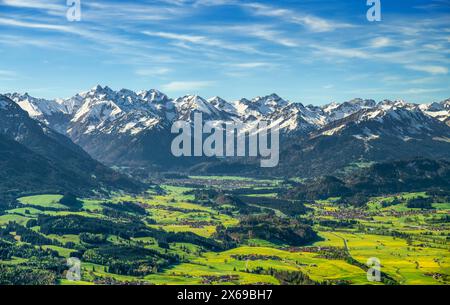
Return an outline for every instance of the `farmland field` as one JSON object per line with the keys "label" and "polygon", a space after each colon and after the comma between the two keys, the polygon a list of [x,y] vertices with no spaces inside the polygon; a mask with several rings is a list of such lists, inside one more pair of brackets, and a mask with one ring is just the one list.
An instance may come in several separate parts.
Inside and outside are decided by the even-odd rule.
{"label": "farmland field", "polygon": [[[251,179],[238,177],[189,177],[194,183],[208,178],[211,183],[207,188],[186,186],[185,181],[168,180],[158,188],[139,195],[116,194],[105,198],[80,198],[77,208],[61,203],[62,194],[47,194],[18,198],[16,206],[0,215],[0,242],[5,254],[1,255],[0,266],[48,270],[57,263],[63,266],[49,281],[56,284],[110,284],[133,283],[164,284],[384,284],[450,284],[449,202],[434,202],[432,209],[411,209],[405,203],[412,198],[427,197],[426,193],[404,193],[370,198],[365,208],[339,204],[339,197],[301,203],[280,198],[280,189],[289,189],[279,181],[256,180],[253,188]],[[67,281],[65,262],[70,256],[81,260],[81,280],[76,282]],[[369,282],[367,275],[367,259],[376,257],[381,263],[382,279]],[[262,223],[263,230],[258,230],[258,226],[247,229],[246,224],[256,220]],[[390,205],[399,198],[399,203]]]}

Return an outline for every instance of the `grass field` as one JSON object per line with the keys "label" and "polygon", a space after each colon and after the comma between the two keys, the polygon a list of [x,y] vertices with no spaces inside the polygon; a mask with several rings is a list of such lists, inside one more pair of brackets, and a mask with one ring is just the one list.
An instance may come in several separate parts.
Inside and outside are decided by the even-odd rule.
{"label": "grass field", "polygon": [[[311,249],[347,249],[349,255],[361,264],[366,264],[368,258],[375,257],[381,260],[381,270],[401,284],[448,284],[450,273],[450,245],[448,239],[450,227],[445,220],[450,212],[450,202],[433,203],[433,212],[408,209],[404,201],[399,204],[383,207],[383,202],[393,202],[394,198],[400,197],[404,200],[427,195],[424,193],[405,193],[396,195],[371,198],[365,210],[337,205],[338,197],[307,204],[311,211],[300,217],[314,223],[313,227],[322,239],[310,245]],[[331,283],[374,284],[368,281],[365,270],[343,258],[324,258],[317,250],[309,251],[305,248],[288,250],[270,240],[251,238],[241,242],[237,247],[227,251],[211,252],[191,243],[170,243],[169,249],[161,249],[153,237],[137,237],[129,240],[109,234],[106,241],[112,245],[138,245],[165,254],[177,254],[182,258],[180,262],[153,273],[138,277],[109,272],[106,266],[86,262],[82,263],[82,281],[76,284],[86,284],[110,282],[145,282],[155,284],[279,284],[279,280],[274,276],[259,271],[274,269],[293,272],[300,271],[314,281]],[[114,204],[131,202],[145,208],[147,215],[143,218],[149,227],[171,232],[191,232],[204,238],[214,238],[218,226],[230,227],[238,226],[242,215],[234,213],[222,213],[209,206],[198,204],[192,194],[186,194],[192,188],[169,184],[161,186],[165,193],[159,194],[152,190],[140,196],[117,194],[105,199],[91,198],[82,199],[83,207],[78,211],[72,211],[59,203],[62,195],[48,194],[18,198],[21,205],[0,215],[0,227],[12,222],[23,225],[42,214],[57,216],[68,215],[78,215],[93,218],[110,219],[104,212],[106,202]],[[50,245],[39,245],[40,248],[56,251],[61,258],[67,258],[78,249],[88,246],[75,234],[50,234],[46,237],[56,242]],[[318,222],[323,220],[338,221],[343,218],[354,221],[355,225],[339,228],[331,228]],[[251,178],[210,176],[191,177],[193,181],[203,179],[224,180],[251,183]],[[28,262],[25,258],[14,257],[0,262],[0,264],[17,265]],[[264,194],[248,194],[248,196],[269,198],[278,196],[276,192]],[[61,278],[58,283],[62,285],[73,284]],[[40,226],[32,226],[31,231],[40,232]],[[405,235],[394,237],[391,232],[400,232]],[[19,236],[13,235],[21,244],[28,244],[21,241]],[[275,215],[287,216],[275,209]],[[280,181],[270,180],[273,186]]]}
{"label": "grass field", "polygon": [[[340,260],[329,260],[317,257],[315,253],[299,252],[294,253],[277,249],[265,247],[240,247],[235,249],[220,253],[207,253],[189,263],[179,265],[167,270],[161,275],[153,275],[147,278],[151,281],[157,283],[167,278],[171,278],[171,281],[177,281],[192,284],[200,284],[202,280],[205,276],[216,275],[236,275],[240,278],[235,282],[239,284],[263,283],[274,284],[278,283],[277,279],[267,275],[252,274],[252,270],[254,270],[258,267],[292,271],[301,270],[313,279],[319,281],[343,279],[350,280],[355,284],[359,284],[368,283],[365,272],[359,268]],[[238,260],[232,257],[235,255],[257,255],[276,256],[280,260]]]}
{"label": "grass field", "polygon": [[62,197],[62,195],[58,195],[50,194],[48,195],[41,195],[25,197],[19,198],[18,201],[25,205],[31,205],[40,206],[45,208],[46,207],[58,209],[67,209],[67,207],[63,205],[60,204],[59,201]]}

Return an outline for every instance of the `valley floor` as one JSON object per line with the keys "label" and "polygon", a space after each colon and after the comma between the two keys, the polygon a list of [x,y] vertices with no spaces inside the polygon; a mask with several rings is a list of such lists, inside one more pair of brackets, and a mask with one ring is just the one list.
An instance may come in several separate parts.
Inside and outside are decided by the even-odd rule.
{"label": "valley floor", "polygon": [[[4,247],[14,248],[7,257],[1,257],[0,266],[11,272],[24,268],[47,270],[51,267],[37,265],[32,255],[27,255],[20,247],[30,246],[43,251],[53,250],[53,257],[68,258],[81,251],[93,251],[91,255],[81,256],[81,280],[76,282],[65,279],[66,271],[62,270],[54,279],[57,284],[111,284],[140,283],[164,285],[169,284],[291,284],[293,278],[302,278],[303,283],[342,284],[450,284],[450,228],[448,220],[450,213],[450,202],[433,203],[433,210],[409,209],[404,202],[393,205],[385,205],[396,197],[401,199],[427,195],[418,193],[408,193],[372,198],[365,209],[336,205],[337,197],[306,204],[308,211],[305,215],[286,215],[275,208],[278,217],[293,217],[310,222],[320,238],[312,244],[296,247],[285,243],[257,238],[250,235],[228,250],[213,251],[195,243],[168,240],[165,247],[154,237],[136,235],[127,239],[122,233],[106,233],[102,245],[108,244],[108,251],[120,248],[149,250],[144,259],[151,256],[154,260],[154,267],[137,275],[111,263],[97,242],[87,240],[101,237],[75,233],[47,233],[39,224],[43,215],[56,217],[74,215],[85,218],[125,223],[124,219],[138,219],[151,229],[177,233],[191,232],[207,240],[217,239],[216,229],[239,226],[241,215],[234,210],[229,211],[198,203],[186,181],[167,180],[161,190],[150,190],[143,196],[116,194],[107,199],[97,198],[82,199],[82,208],[74,212],[60,203],[61,195],[51,194],[19,198],[21,206],[7,211],[0,218],[0,225],[3,229],[13,222],[38,233],[38,237],[24,238],[20,232],[8,231],[0,240],[4,239]],[[207,180],[212,188],[220,186],[239,186],[253,190],[266,189],[265,195],[249,193],[245,196],[273,198],[280,187],[280,181],[254,181],[250,179],[234,177],[190,177],[192,185]],[[367,276],[367,260],[375,257],[381,262],[382,282],[370,282]],[[133,203],[146,210],[137,214],[130,210],[106,213],[105,203],[116,206],[124,202]],[[127,252],[120,262],[126,262]],[[115,255],[113,260],[120,261]]]}

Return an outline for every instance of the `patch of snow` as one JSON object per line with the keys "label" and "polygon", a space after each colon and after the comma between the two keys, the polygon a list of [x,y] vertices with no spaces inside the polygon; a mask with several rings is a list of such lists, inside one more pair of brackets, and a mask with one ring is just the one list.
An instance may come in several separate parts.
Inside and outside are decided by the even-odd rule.
{"label": "patch of snow", "polygon": [[345,127],[344,123],[343,125],[341,125],[337,127],[326,131],[322,133],[324,135],[331,136],[336,134]]}

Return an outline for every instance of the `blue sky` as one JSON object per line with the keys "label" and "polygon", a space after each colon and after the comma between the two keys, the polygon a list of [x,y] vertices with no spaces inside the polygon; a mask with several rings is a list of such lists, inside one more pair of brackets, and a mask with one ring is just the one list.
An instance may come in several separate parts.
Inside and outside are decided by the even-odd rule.
{"label": "blue sky", "polygon": [[206,98],[217,95],[229,100],[268,94],[275,92],[289,100],[317,105],[359,97],[377,99],[404,99],[411,102],[424,102],[439,101],[450,97],[450,0],[381,0],[382,22],[369,22],[366,17],[367,9],[366,0],[352,0],[340,1],[318,0],[239,1],[235,0],[145,0],[133,1],[81,0],[81,22],[69,22],[66,17],[66,0],[0,0],[0,92],[27,92],[35,96],[48,98],[68,97],[99,84],[107,85],[114,89],[126,88],[136,90],[156,88],[173,97],[189,94],[198,94]]}

